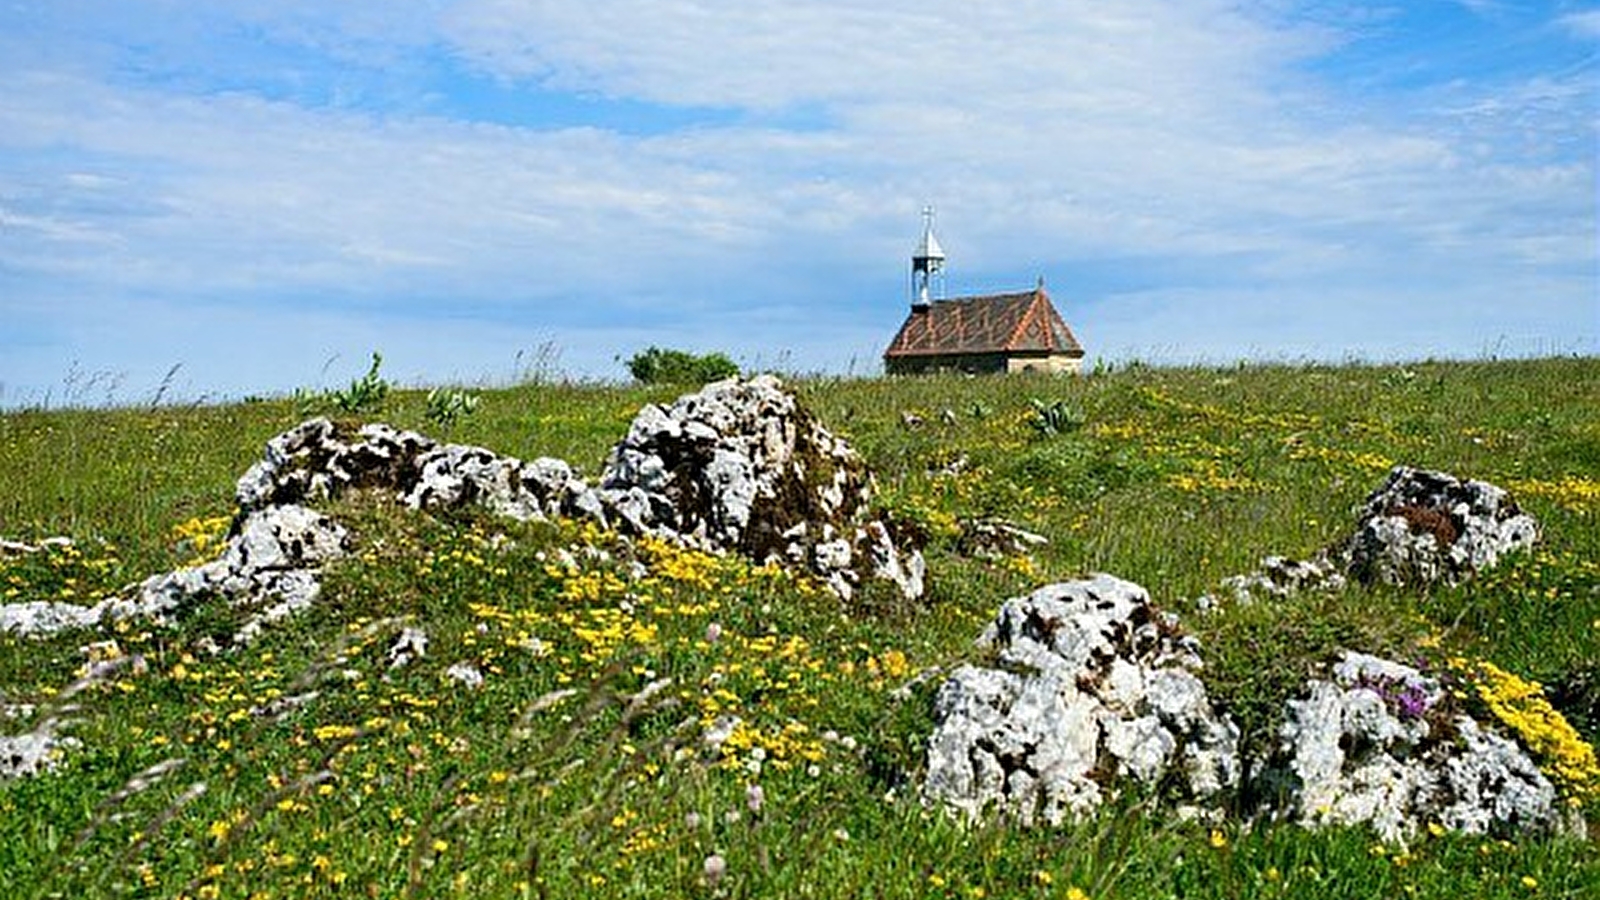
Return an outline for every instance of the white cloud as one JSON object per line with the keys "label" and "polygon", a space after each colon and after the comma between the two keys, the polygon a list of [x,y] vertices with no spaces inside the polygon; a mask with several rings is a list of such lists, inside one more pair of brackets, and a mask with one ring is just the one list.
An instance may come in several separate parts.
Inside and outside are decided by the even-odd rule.
{"label": "white cloud", "polygon": [[1584,38],[1593,39],[1600,39],[1600,9],[1591,9],[1566,14],[1558,19],[1559,23],[1574,34]]}
{"label": "white cloud", "polygon": [[[1349,94],[1304,64],[1340,46],[1340,32],[1283,2],[1247,8],[1223,0],[961,4],[666,0],[579,3],[488,0],[411,5],[296,2],[181,7],[184,25],[151,40],[187,72],[186,52],[211,28],[253,29],[326,65],[420,67],[456,59],[515,88],[538,84],[633,104],[681,106],[683,124],[619,132],[531,118],[527,125],[477,123],[393,109],[287,99],[267,91],[121,80],[116,66],[39,51],[0,68],[10,88],[0,102],[0,295],[0,314],[20,307],[25,291],[107,304],[192,303],[220,330],[219,299],[267,346],[251,375],[315,366],[272,321],[275,306],[293,323],[320,306],[345,355],[363,359],[369,332],[435,360],[421,377],[457,378],[462,354],[426,340],[428,315],[450,318],[454,334],[509,354],[507,333],[554,334],[575,370],[599,372],[644,335],[738,347],[751,356],[797,355],[835,369],[876,354],[899,317],[904,260],[922,203],[937,203],[955,282],[977,290],[1022,286],[1045,270],[1055,293],[1078,302],[1092,348],[1097,315],[1132,295],[1078,285],[1076,267],[1155,266],[1171,284],[1137,294],[1143,318],[1108,327],[1103,338],[1159,346],[1163,334],[1207,335],[1213,347],[1250,351],[1257,298],[1294,296],[1316,329],[1277,324],[1283,339],[1340,351],[1371,337],[1340,310],[1382,311],[1349,298],[1401,284],[1420,308],[1447,318],[1465,291],[1552,290],[1539,326],[1593,340],[1594,98],[1582,72],[1556,72],[1507,84],[1446,84],[1408,99]],[[1457,326],[1456,351],[1475,352],[1485,331],[1512,332],[1520,310],[1473,304],[1477,320]],[[162,373],[190,344],[150,327],[146,364]],[[70,347],[117,352],[82,326],[95,312],[69,313]],[[137,35],[160,35],[165,19],[123,13]],[[1420,347],[1434,325],[1405,320]],[[1563,18],[1570,31],[1592,27],[1590,15]],[[130,329],[173,314],[126,316]]]}
{"label": "white cloud", "polygon": [[818,102],[857,108],[895,102],[959,108],[1025,106],[1043,115],[1116,106],[1140,106],[1162,115],[1181,108],[1223,83],[1246,90],[1259,66],[1275,64],[1309,49],[1309,39],[1239,13],[1235,4],[1203,0],[1181,3],[1141,0],[1112,4],[1089,2],[1002,2],[977,6],[945,0],[892,0],[866,5],[845,0],[716,2],[712,0],[615,0],[586,4],[513,0],[469,0],[448,14],[447,29],[463,52],[500,76],[541,79],[560,87],[676,104],[772,109]]}

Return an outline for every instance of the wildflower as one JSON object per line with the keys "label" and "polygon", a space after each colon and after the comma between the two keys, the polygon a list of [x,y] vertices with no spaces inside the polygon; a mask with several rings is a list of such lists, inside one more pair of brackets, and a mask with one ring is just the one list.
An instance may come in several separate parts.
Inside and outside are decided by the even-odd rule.
{"label": "wildflower", "polygon": [[1228,842],[1226,837],[1223,832],[1217,829],[1211,829],[1209,836],[1209,842],[1212,847],[1219,850],[1225,848]]}
{"label": "wildflower", "polygon": [[[1582,801],[1600,795],[1600,766],[1594,750],[1559,712],[1552,707],[1539,684],[1521,678],[1487,662],[1479,662],[1475,669],[1468,669],[1478,697],[1500,722],[1514,731],[1544,764],[1543,769],[1572,800]],[[1463,663],[1456,668],[1468,668]]]}
{"label": "wildflower", "polygon": [[909,664],[907,658],[903,652],[897,649],[891,649],[884,652],[880,660],[881,671],[886,678],[896,679],[904,677],[909,671]]}
{"label": "wildflower", "polygon": [[746,789],[745,795],[747,806],[752,813],[760,813],[764,800],[764,790],[762,786],[758,784],[750,784]]}
{"label": "wildflower", "polygon": [[1054,879],[1053,874],[1046,870],[1036,870],[1034,876],[1037,883],[1041,885],[1047,886],[1053,883]]}
{"label": "wildflower", "polygon": [[1076,886],[1072,886],[1067,891],[1065,895],[1065,900],[1090,900],[1089,895],[1081,889]]}
{"label": "wildflower", "polygon": [[725,859],[720,854],[711,854],[704,859],[703,870],[708,885],[715,886],[725,874],[727,866]]}

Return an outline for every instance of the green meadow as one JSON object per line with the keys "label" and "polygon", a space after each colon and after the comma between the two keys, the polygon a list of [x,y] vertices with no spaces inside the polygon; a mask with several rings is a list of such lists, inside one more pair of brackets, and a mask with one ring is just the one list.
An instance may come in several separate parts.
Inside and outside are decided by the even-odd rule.
{"label": "green meadow", "polygon": [[[1600,739],[1600,359],[1564,358],[1371,366],[1127,367],[1077,378],[796,379],[787,383],[828,428],[846,437],[874,470],[881,505],[926,542],[930,595],[914,605],[872,590],[848,604],[793,572],[559,522],[515,523],[468,510],[436,517],[357,491],[326,507],[355,533],[355,552],[326,573],[320,603],[241,649],[214,652],[248,615],[217,600],[173,628],[125,621],[109,634],[0,635],[0,706],[30,708],[0,722],[4,735],[59,714],[76,740],[53,775],[0,783],[0,898],[599,897],[1539,898],[1600,896],[1596,838],[1423,833],[1404,846],[1383,844],[1365,829],[1308,830],[1233,813],[1216,822],[1181,822],[1155,797],[1126,792],[1099,816],[1060,830],[958,821],[919,803],[918,787],[939,673],[975,656],[970,644],[1006,598],[1087,573],[1108,572],[1142,584],[1202,642],[1207,686],[1256,747],[1270,742],[1286,699],[1342,647],[1478,679],[1472,701],[1522,739],[1600,836],[1600,769],[1580,751]],[[223,405],[21,410],[0,414],[0,538],[71,537],[71,547],[0,557],[0,600],[91,602],[147,577],[214,556],[234,512],[233,485],[270,438],[302,420],[305,396]],[[1305,558],[1349,533],[1355,509],[1396,463],[1496,482],[1543,523],[1542,545],[1467,584],[1429,590],[1351,587],[1340,593],[1202,611],[1198,598],[1270,554]],[[425,391],[393,388],[338,416],[392,424],[525,459],[559,456],[593,479],[639,409],[689,390],[540,381],[484,390],[446,416]],[[1029,555],[987,561],[960,552],[961,521],[997,516],[1049,539]],[[395,667],[386,656],[405,628],[427,632],[425,655]],[[483,673],[477,688],[447,674],[458,663]]]}

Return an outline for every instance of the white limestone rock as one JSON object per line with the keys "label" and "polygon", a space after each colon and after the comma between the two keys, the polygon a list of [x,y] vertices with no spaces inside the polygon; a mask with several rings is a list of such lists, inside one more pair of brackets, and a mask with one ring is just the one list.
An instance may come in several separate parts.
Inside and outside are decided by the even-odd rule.
{"label": "white limestone rock", "polygon": [[483,686],[485,679],[481,671],[473,665],[463,662],[457,662],[448,667],[444,673],[444,678],[470,690],[476,690]]}
{"label": "white limestone rock", "polygon": [[210,562],[152,576],[122,595],[108,597],[91,607],[35,602],[0,607],[0,629],[41,636],[78,628],[94,628],[124,619],[144,618],[159,622],[172,622],[209,597],[222,596],[237,606],[262,610],[245,626],[244,641],[254,636],[267,623],[313,604],[320,592],[317,574],[325,564],[346,555],[349,532],[330,517],[293,504],[266,507],[249,512],[230,537],[222,554]]}
{"label": "white limestone rock", "polygon": [[996,668],[961,666],[940,687],[935,700],[936,729],[930,740],[923,802],[953,809],[970,817],[998,811],[1026,823],[1041,821],[1054,825],[1097,809],[1118,777],[1154,786],[1176,771],[1181,803],[1205,804],[1239,783],[1238,728],[1216,712],[1194,672],[1201,666],[1195,642],[1181,635],[1154,610],[1144,589],[1107,574],[1045,587],[1028,596],[1007,601],[978,642],[992,654]]}
{"label": "white limestone rock", "polygon": [[418,659],[425,657],[429,640],[427,633],[421,629],[409,626],[403,628],[393,644],[388,649],[386,653],[387,664],[389,669],[403,668]]}
{"label": "white limestone rock", "polygon": [[12,632],[25,636],[45,636],[65,630],[92,627],[100,621],[96,608],[66,603],[46,601],[29,601],[20,603],[0,605],[0,632]]}
{"label": "white limestone rock", "polygon": [[1267,794],[1282,795],[1286,813],[1303,825],[1367,825],[1388,841],[1406,841],[1428,822],[1471,833],[1555,830],[1564,826],[1553,787],[1516,743],[1484,729],[1468,716],[1435,712],[1445,695],[1438,681],[1408,666],[1348,651],[1330,673],[1332,680],[1313,680],[1301,698],[1290,702],[1276,757],[1261,777]]}
{"label": "white limestone rock", "polygon": [[1496,564],[1501,556],[1532,547],[1541,534],[1537,521],[1521,511],[1505,490],[1489,483],[1472,480],[1463,481],[1445,473],[1399,466],[1391,471],[1386,481],[1366,499],[1354,535],[1334,551],[1352,576],[1365,583],[1413,584],[1456,583]]}
{"label": "white limestone rock", "polygon": [[761,563],[770,560],[806,568],[848,600],[867,580],[882,580],[908,599],[920,598],[924,589],[922,560],[915,548],[901,548],[883,522],[871,517],[872,482],[864,464],[848,445],[814,420],[775,377],[761,376],[715,382],[666,406],[651,404],[639,412],[623,440],[611,450],[598,490],[611,522],[628,533],[652,535],[712,552],[737,552]]}
{"label": "white limestone rock", "polygon": [[414,509],[442,509],[478,503],[498,515],[520,520],[541,519],[562,515],[605,520],[604,504],[588,485],[574,475],[568,463],[546,457],[528,462],[473,446],[441,444],[421,434],[378,423],[363,426],[353,435],[343,434],[327,419],[312,419],[268,441],[264,458],[250,468],[240,480],[236,491],[241,507],[247,510],[332,497],[351,487],[375,488],[389,493]]}
{"label": "white limestone rock", "polygon": [[1209,596],[1201,598],[1199,604],[1202,609],[1214,608],[1221,598],[1242,605],[1257,602],[1281,600],[1307,593],[1335,593],[1344,589],[1347,582],[1341,566],[1324,552],[1309,560],[1297,560],[1274,555],[1263,557],[1255,571],[1247,574],[1231,576],[1222,580],[1223,598]]}
{"label": "white limestone rock", "polygon": [[217,559],[201,565],[154,576],[142,583],[129,598],[111,598],[96,607],[98,622],[138,617],[170,622],[210,596],[223,596],[236,606],[264,609],[256,625],[247,625],[246,641],[265,623],[312,604],[321,591],[315,574],[325,565],[347,554],[349,531],[324,514],[293,504],[262,508],[248,514]]}
{"label": "white limestone rock", "polygon": [[1049,543],[1048,539],[1041,535],[1026,530],[1012,523],[996,517],[983,517],[958,521],[959,534],[957,548],[962,554],[980,559],[997,560],[1030,552]]}
{"label": "white limestone rock", "polygon": [[54,770],[67,750],[81,744],[77,739],[56,734],[56,720],[48,720],[33,731],[11,736],[0,735],[0,782],[18,778],[38,776]]}

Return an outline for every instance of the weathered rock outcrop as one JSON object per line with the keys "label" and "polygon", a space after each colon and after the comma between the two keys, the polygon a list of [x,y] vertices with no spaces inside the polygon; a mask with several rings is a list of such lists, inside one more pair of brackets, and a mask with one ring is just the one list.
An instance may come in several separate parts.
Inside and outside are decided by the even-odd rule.
{"label": "weathered rock outcrop", "polygon": [[1463,481],[1445,473],[1400,466],[1392,470],[1386,482],[1368,497],[1359,517],[1355,533],[1344,545],[1333,549],[1333,556],[1342,561],[1351,576],[1365,583],[1415,584],[1454,583],[1496,564],[1502,554],[1531,547],[1540,536],[1537,521],[1521,511],[1504,490],[1489,483],[1472,480]]}
{"label": "weathered rock outcrop", "polygon": [[54,720],[47,720],[34,730],[18,735],[0,736],[0,782],[21,777],[35,776],[53,770],[66,750],[78,744],[76,739],[59,735],[56,729],[58,723]]}
{"label": "weathered rock outcrop", "polygon": [[864,581],[881,578],[910,600],[922,595],[924,566],[920,551],[898,547],[890,525],[872,514],[872,482],[865,464],[847,443],[824,428],[770,375],[716,382],[667,406],[648,405],[635,417],[625,438],[612,449],[598,490],[614,525],[624,531],[655,535],[708,550],[738,552],[760,562],[772,560],[810,570],[847,600]]}
{"label": "weathered rock outcrop", "polygon": [[591,519],[630,535],[652,535],[710,551],[740,553],[761,563],[770,560],[811,571],[846,599],[865,581],[882,578],[907,598],[921,597],[924,568],[919,551],[901,549],[887,523],[871,515],[872,483],[865,465],[848,445],[814,420],[774,377],[717,381],[666,406],[651,404],[639,411],[624,438],[611,449],[599,486],[587,485],[566,462],[548,457],[525,462],[477,447],[441,444],[419,434],[375,423],[346,438],[328,419],[311,420],[269,441],[265,456],[241,478],[236,492],[244,510],[328,498],[353,487],[387,491],[415,509],[439,509],[474,504],[519,520],[562,516]]}
{"label": "weathered rock outcrop", "polygon": [[42,602],[15,604],[0,609],[0,629],[31,635],[45,635],[72,628],[87,628],[135,617],[170,622],[209,597],[219,596],[256,613],[235,639],[249,641],[265,623],[312,604],[320,592],[317,574],[324,565],[343,556],[348,548],[349,532],[329,517],[295,504],[253,510],[241,518],[220,557],[210,562],[153,576],[120,596],[111,596],[92,606]]}
{"label": "weathered rock outcrop", "polygon": [[1049,543],[1044,536],[1028,531],[1012,523],[996,517],[983,517],[958,521],[959,535],[957,539],[957,551],[965,555],[981,559],[996,560],[1029,553]]}
{"label": "weathered rock outcrop", "polygon": [[930,738],[924,800],[975,816],[994,809],[1027,822],[1059,823],[1098,808],[1114,779],[1125,778],[1144,784],[1177,783],[1183,805],[1203,805],[1239,781],[1238,729],[1214,710],[1196,673],[1201,665],[1195,640],[1182,636],[1152,605],[1143,587],[1106,575],[1047,587],[1007,602],[979,641],[992,655],[996,667],[961,666],[939,689],[935,701],[936,730]]}
{"label": "weathered rock outcrop", "polygon": [[[1227,598],[1237,603],[1243,603],[1286,598],[1299,594],[1320,591],[1336,592],[1343,589],[1347,583],[1340,566],[1324,553],[1311,560],[1304,561],[1275,556],[1264,557],[1255,572],[1224,578],[1221,584]],[[1201,597],[1199,604],[1203,609],[1213,606],[1218,600],[1213,596]]]}
{"label": "weathered rock outcrop", "polygon": [[[1238,729],[1209,702],[1201,681],[1199,647],[1152,607],[1143,588],[1102,574],[1089,580],[1052,585],[1006,602],[979,641],[993,665],[959,667],[938,689],[934,703],[936,727],[929,740],[923,800],[972,817],[995,813],[1052,825],[1097,809],[1122,781],[1163,788],[1183,812],[1213,811],[1235,787],[1260,805],[1244,815],[1290,820],[1304,826],[1367,826],[1387,841],[1403,841],[1429,823],[1465,833],[1533,833],[1577,829],[1552,784],[1519,743],[1474,720],[1438,679],[1405,665],[1350,651],[1288,702],[1276,742],[1257,759],[1243,760]],[[1252,772],[1249,785],[1240,785],[1242,771]]]}
{"label": "weathered rock outcrop", "polygon": [[1277,796],[1286,815],[1305,825],[1368,825],[1387,840],[1404,840],[1428,822],[1468,833],[1552,830],[1562,824],[1555,789],[1519,745],[1484,728],[1466,715],[1446,712],[1444,689],[1437,680],[1407,666],[1359,653],[1347,653],[1332,669],[1330,680],[1312,680],[1302,698],[1290,701],[1277,755],[1261,779],[1266,794]]}
{"label": "weathered rock outcrop", "polygon": [[[887,523],[871,516],[871,477],[854,451],[809,416],[775,378],[719,381],[668,406],[647,405],[611,453],[601,487],[590,486],[564,461],[546,457],[527,462],[477,447],[440,443],[424,435],[373,423],[349,433],[323,417],[306,421],[268,441],[264,454],[235,485],[240,513],[222,556],[215,561],[159,575],[91,607],[42,600],[0,606],[0,630],[38,636],[135,616],[170,620],[207,597],[219,595],[257,612],[235,639],[249,641],[267,623],[312,604],[320,593],[320,568],[343,555],[351,537],[341,525],[302,504],[329,500],[353,488],[378,490],[413,508],[432,510],[474,505],[517,520],[563,517],[590,519],[632,535],[648,534],[718,552],[734,552],[811,571],[846,599],[868,580],[881,579],[909,599],[922,596],[924,571],[921,553],[900,547]],[[7,541],[0,549],[7,553],[39,553],[42,547]]]}
{"label": "weathered rock outcrop", "polygon": [[1364,501],[1352,534],[1305,561],[1266,556],[1256,571],[1222,580],[1222,596],[1209,595],[1199,599],[1201,608],[1211,608],[1221,600],[1240,602],[1281,599],[1303,592],[1342,590],[1350,579],[1366,584],[1414,585],[1455,584],[1497,564],[1503,555],[1530,548],[1538,541],[1540,530],[1536,519],[1521,511],[1505,490],[1487,482],[1458,479],[1446,473],[1399,466]]}
{"label": "weathered rock outcrop", "polygon": [[564,461],[544,457],[527,463],[477,447],[440,443],[416,432],[398,430],[383,424],[368,424],[346,438],[330,420],[318,418],[303,423],[269,441],[263,459],[250,467],[237,485],[236,496],[243,510],[332,498],[350,488],[374,488],[388,493],[415,509],[440,509],[478,503],[496,514],[523,520],[561,515],[602,517],[599,500]]}

